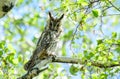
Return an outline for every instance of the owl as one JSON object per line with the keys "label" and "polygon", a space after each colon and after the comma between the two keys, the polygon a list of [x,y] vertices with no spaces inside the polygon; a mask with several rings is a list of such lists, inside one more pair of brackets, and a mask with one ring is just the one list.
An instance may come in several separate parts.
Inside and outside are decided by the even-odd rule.
{"label": "owl", "polygon": [[54,18],[49,11],[49,19],[45,28],[44,29],[44,30],[41,35],[36,46],[36,48],[33,52],[33,55],[31,56],[29,61],[24,65],[24,69],[26,70],[30,70],[31,68],[35,66],[36,63],[34,62],[40,59],[41,60],[45,59],[49,56],[53,55],[53,54],[55,51],[56,50],[59,37],[61,35],[62,29],[61,25],[61,21],[64,16],[64,14],[63,14],[58,18]]}

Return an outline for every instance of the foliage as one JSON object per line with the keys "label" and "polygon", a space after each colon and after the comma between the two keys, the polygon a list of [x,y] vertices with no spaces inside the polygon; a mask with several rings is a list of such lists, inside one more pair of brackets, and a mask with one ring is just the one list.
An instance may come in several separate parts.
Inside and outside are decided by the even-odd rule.
{"label": "foliage", "polygon": [[81,59],[82,61],[86,61],[86,63],[82,64],[61,64],[53,63],[49,65],[49,69],[46,71],[41,73],[37,78],[46,79],[60,79],[58,78],[65,79],[111,79],[111,78],[115,79],[115,77],[120,77],[119,72],[120,68],[119,66],[111,67],[105,68],[107,67],[99,68],[101,67],[96,67],[91,64],[91,61],[98,62],[107,66],[112,63],[114,64],[119,63],[120,59],[120,29],[119,25],[120,19],[119,21],[120,16],[118,15],[120,11],[115,7],[120,7],[120,6],[116,3],[120,1],[97,0],[38,0],[18,0],[16,7],[13,8],[6,16],[1,19],[0,20],[0,62],[0,79],[15,79],[20,76],[27,72],[23,69],[23,65],[24,65],[26,61],[28,61],[34,49],[38,39],[45,26],[47,22],[48,11],[50,11],[55,15],[60,16],[60,14],[64,13],[66,17],[62,21],[62,25],[64,30],[63,34],[60,38],[59,49],[58,48],[57,53],[59,56],[63,56],[77,58]]}

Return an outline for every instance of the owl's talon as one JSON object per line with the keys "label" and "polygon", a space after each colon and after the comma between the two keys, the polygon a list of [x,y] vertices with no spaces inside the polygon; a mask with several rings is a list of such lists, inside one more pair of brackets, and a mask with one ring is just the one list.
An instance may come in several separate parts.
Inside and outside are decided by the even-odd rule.
{"label": "owl's talon", "polygon": [[56,57],[56,55],[55,54],[51,54],[48,56],[52,57],[52,61],[54,61]]}
{"label": "owl's talon", "polygon": [[55,54],[52,58],[52,61],[54,61],[56,57],[56,56]]}
{"label": "owl's talon", "polygon": [[33,68],[28,71],[30,71],[37,70],[38,72],[39,68]]}

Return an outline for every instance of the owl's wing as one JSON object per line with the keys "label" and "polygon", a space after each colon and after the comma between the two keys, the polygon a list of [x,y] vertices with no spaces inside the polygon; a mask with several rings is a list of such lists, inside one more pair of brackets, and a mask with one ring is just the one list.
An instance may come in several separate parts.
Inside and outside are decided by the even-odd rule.
{"label": "owl's wing", "polygon": [[41,43],[42,38],[43,40],[44,35],[44,31],[43,31],[37,43],[37,47],[36,45],[37,48]]}
{"label": "owl's wing", "polygon": [[53,33],[52,35],[50,30],[44,30],[41,35],[37,43],[37,44],[36,48],[40,46],[43,46],[41,47],[46,48],[47,45],[48,47],[48,45],[52,39],[52,37]]}
{"label": "owl's wing", "polygon": [[24,65],[24,69],[27,70],[33,69],[31,68],[33,67],[37,64],[37,60],[42,60],[47,57],[47,54],[45,49],[42,49],[42,47],[37,47],[33,53],[33,54],[28,62]]}
{"label": "owl's wing", "polygon": [[36,64],[37,59],[38,60],[42,60],[48,57],[47,49],[49,48],[50,44],[51,37],[50,32],[43,32],[40,37],[39,42],[38,40],[37,46],[33,53],[33,54],[28,62],[24,65],[24,69],[27,70],[28,70],[35,66]]}

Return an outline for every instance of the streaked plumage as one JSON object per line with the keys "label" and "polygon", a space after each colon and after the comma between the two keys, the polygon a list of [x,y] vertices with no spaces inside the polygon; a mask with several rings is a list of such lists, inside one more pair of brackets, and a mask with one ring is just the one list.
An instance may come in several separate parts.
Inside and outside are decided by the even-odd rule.
{"label": "streaked plumage", "polygon": [[41,59],[42,60],[46,58],[52,54],[54,51],[55,53],[55,51],[57,47],[58,39],[62,31],[61,27],[60,23],[61,25],[61,19],[63,18],[64,14],[59,18],[53,18],[50,12],[49,13],[49,20],[46,26],[39,39],[35,50],[34,50],[33,54],[30,59],[25,65],[24,68],[25,70],[29,70],[33,67],[34,67],[36,63],[35,62],[36,60]]}

